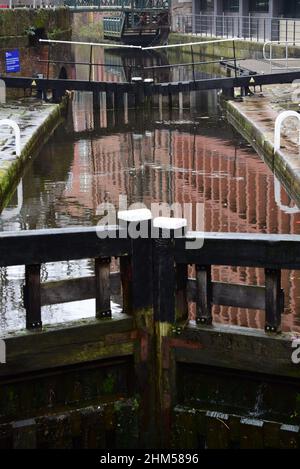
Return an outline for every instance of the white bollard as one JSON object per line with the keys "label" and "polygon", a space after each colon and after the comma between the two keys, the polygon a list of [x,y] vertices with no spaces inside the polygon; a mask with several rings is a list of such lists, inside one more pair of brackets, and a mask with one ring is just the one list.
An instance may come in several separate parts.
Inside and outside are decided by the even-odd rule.
{"label": "white bollard", "polygon": [[3,126],[9,126],[12,128],[13,128],[15,135],[15,140],[16,156],[18,156],[18,158],[21,154],[21,135],[19,125],[14,121],[10,119],[3,119],[1,120],[0,121],[0,127]]}
{"label": "white bollard", "polygon": [[[281,144],[281,130],[283,122],[288,118],[293,117],[297,118],[300,123],[300,115],[295,111],[284,111],[278,116],[275,122],[274,143],[274,152],[276,152],[280,150]],[[300,133],[299,135],[299,146],[300,144]]]}
{"label": "white bollard", "polygon": [[0,79],[0,104],[5,104],[6,102],[6,85],[4,81]]}

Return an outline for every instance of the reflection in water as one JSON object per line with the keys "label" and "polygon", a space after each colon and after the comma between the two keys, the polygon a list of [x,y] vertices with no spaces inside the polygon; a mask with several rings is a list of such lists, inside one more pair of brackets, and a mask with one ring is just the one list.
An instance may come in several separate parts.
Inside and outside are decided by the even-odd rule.
{"label": "reflection in water", "polygon": [[[1,217],[1,230],[25,230],[39,228],[97,224],[97,207],[103,202],[111,202],[117,206],[120,194],[127,195],[129,203],[142,202],[149,206],[153,202],[205,203],[205,231],[269,233],[299,233],[300,215],[296,213],[285,213],[275,203],[273,175],[252,149],[218,116],[215,93],[208,93],[197,96],[198,104],[202,104],[202,110],[193,116],[189,114],[179,121],[178,114],[160,116],[145,113],[129,112],[127,120],[111,111],[93,117],[91,96],[87,94],[75,95],[66,125],[60,128],[27,170],[23,178],[23,201],[21,210],[9,217]],[[1,328],[13,329],[24,327],[25,315],[21,305],[24,268],[14,267],[1,270]],[[286,293],[285,330],[299,330],[300,302],[300,280],[297,272],[284,272],[282,282]],[[94,314],[94,300],[58,306],[43,307],[43,323],[58,322]],[[224,307],[214,307],[214,321],[263,328],[263,312]],[[43,265],[43,281],[61,278],[91,275],[93,271],[92,261],[87,260],[79,262],[68,262]],[[214,267],[213,272],[214,280],[264,285],[264,272],[260,269]],[[281,203],[288,208],[295,205],[281,188]],[[16,193],[7,210],[15,208],[18,202]]]}

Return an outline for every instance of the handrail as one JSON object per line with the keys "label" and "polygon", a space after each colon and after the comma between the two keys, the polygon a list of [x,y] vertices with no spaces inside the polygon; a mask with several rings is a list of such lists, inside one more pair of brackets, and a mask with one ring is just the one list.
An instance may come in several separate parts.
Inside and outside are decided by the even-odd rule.
{"label": "handrail", "polygon": [[[118,252],[128,253],[131,248],[131,243],[124,230],[118,226],[92,226],[90,227],[76,227],[20,231],[0,232],[0,266],[9,266],[43,262],[50,262],[93,257],[106,254],[118,257]],[[189,231],[186,236],[177,239],[175,251],[180,250],[181,242],[185,247],[185,241],[204,237],[205,241],[203,249],[186,250],[187,257],[196,257],[201,254],[212,245],[221,247],[225,242],[236,246],[240,243],[244,246],[246,242],[250,245],[259,247],[268,246],[278,249],[281,243],[288,243],[290,251],[289,262],[292,266],[300,266],[300,260],[300,235],[243,233],[229,233],[213,232],[201,233]],[[211,260],[215,261],[216,256],[222,256],[222,263],[226,257],[226,263],[233,265],[254,265],[266,262],[270,265],[277,265],[279,261],[271,256],[271,252],[266,251],[262,254],[266,259],[261,258],[262,252],[258,251],[247,260],[244,252],[237,250],[233,253],[225,250],[215,252],[211,249]],[[105,231],[107,236],[103,238],[96,235]],[[296,257],[294,254],[295,249],[299,253]],[[14,248],[12,253],[12,245]]]}
{"label": "handrail", "polygon": [[224,39],[208,41],[201,41],[185,43],[175,44],[164,45],[156,46],[143,47],[142,50],[149,50],[160,49],[169,48],[184,47],[198,45],[204,46],[208,44],[214,44],[218,43],[231,42],[238,38],[232,38],[230,39]]}
{"label": "handrail", "polygon": [[[220,63],[220,60],[200,61],[194,61],[194,55],[193,46],[199,45],[202,47],[211,44],[227,42],[232,43],[233,57],[225,61],[227,62],[234,61],[235,76],[237,76],[237,62],[235,40],[233,39],[224,39],[221,40],[193,42],[180,44],[174,44],[162,46],[151,46],[147,47],[122,45],[126,48],[137,48],[141,50],[150,50],[163,48],[184,47],[190,47],[192,62],[176,64],[160,65],[147,67],[135,66],[121,66],[128,69],[131,73],[132,70],[154,70],[169,68],[170,69],[186,66],[187,67],[192,67],[193,71],[193,80],[196,81],[195,70],[195,65],[200,65]],[[104,43],[98,43],[74,41],[66,41],[56,40],[40,39],[40,42],[47,43],[49,48],[50,48],[53,43],[59,43],[83,45],[90,46],[90,62],[67,62],[59,60],[38,60],[38,62],[48,64],[47,71],[48,69],[47,78],[49,78],[49,64],[51,63],[60,64],[85,65],[90,67],[89,74],[89,81],[91,81],[92,66],[108,66],[108,64],[94,63],[91,61],[92,57],[92,50],[94,45],[106,47],[110,47],[110,44]],[[113,44],[114,47],[119,47],[119,44]],[[50,56],[50,50],[49,52],[49,58]],[[153,75],[153,81],[155,78]]]}
{"label": "handrail", "polygon": [[140,46],[130,45],[117,44],[111,43],[101,43],[87,42],[73,41],[55,40],[43,39],[39,39],[39,42],[51,44],[52,43],[63,44],[84,45],[103,47],[110,48],[114,47],[119,48],[124,48],[133,49],[131,48],[138,49],[144,49]]}
{"label": "handrail", "polygon": [[185,43],[175,44],[156,46],[152,46],[146,47],[131,45],[127,45],[108,43],[83,42],[79,41],[52,40],[48,39],[39,39],[39,42],[46,43],[71,44],[76,45],[82,45],[97,46],[109,48],[113,47],[122,48],[133,48],[143,50],[149,50],[167,48],[185,47],[190,46],[198,45],[205,46],[208,44],[212,44],[228,42],[233,42],[235,38],[229,39],[224,39],[209,41],[201,41]]}
{"label": "handrail", "polygon": [[[286,68],[288,69],[289,62],[293,60],[298,60],[299,62],[299,58],[290,58],[288,52],[289,46],[291,45],[296,46],[300,46],[300,42],[294,41],[267,41],[264,43],[263,50],[263,59],[270,62],[270,67],[272,72],[273,68],[273,62],[280,62],[285,61],[286,63]],[[273,48],[272,50],[273,45],[285,45],[285,58],[273,58]],[[266,50],[267,46],[270,46],[270,55],[268,58],[266,55]],[[300,69],[299,65],[298,67],[292,67],[295,69]],[[276,67],[280,69],[283,67]]]}

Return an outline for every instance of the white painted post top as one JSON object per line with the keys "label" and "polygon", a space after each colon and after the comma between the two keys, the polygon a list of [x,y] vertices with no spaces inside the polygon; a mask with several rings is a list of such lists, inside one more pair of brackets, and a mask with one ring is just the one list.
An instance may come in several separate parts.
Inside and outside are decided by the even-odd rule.
{"label": "white painted post top", "polygon": [[150,210],[148,209],[136,209],[132,210],[120,211],[118,213],[118,219],[123,221],[130,222],[140,222],[150,220],[152,219],[152,215]]}
{"label": "white painted post top", "polygon": [[176,230],[181,229],[187,226],[187,220],[182,218],[178,218],[160,217],[156,217],[153,222],[153,226],[156,228],[172,230]]}
{"label": "white painted post top", "polygon": [[151,78],[146,78],[145,80],[144,78],[144,83],[149,83],[149,84],[154,82],[155,81]]}
{"label": "white painted post top", "polygon": [[137,77],[132,77],[131,80],[133,82],[139,82],[143,81],[143,78],[141,77],[135,76]]}

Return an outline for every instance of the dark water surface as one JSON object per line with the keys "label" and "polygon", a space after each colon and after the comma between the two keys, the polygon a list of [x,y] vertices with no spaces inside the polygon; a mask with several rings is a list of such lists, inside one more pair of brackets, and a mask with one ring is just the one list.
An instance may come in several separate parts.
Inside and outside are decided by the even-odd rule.
{"label": "dark water surface", "polygon": [[[280,201],[274,198],[274,176],[257,154],[225,121],[221,114],[216,93],[210,92],[192,96],[193,112],[187,110],[181,114],[175,109],[172,114],[155,112],[101,112],[99,122],[94,122],[91,94],[75,94],[66,121],[27,168],[18,189],[0,218],[0,229],[5,231],[93,225],[99,221],[98,211],[100,203],[109,202],[118,207],[119,195],[126,195],[129,203],[142,202],[150,208],[152,202],[204,204],[205,216],[205,231],[300,234],[300,213],[288,213],[294,205],[282,188]],[[25,311],[22,306],[23,267],[0,268],[0,329],[19,329],[25,326]],[[283,323],[285,330],[300,331],[300,277],[298,272],[283,272],[282,285],[286,293],[286,305]],[[94,315],[94,300],[43,307],[43,324],[66,321]],[[93,275],[93,264],[90,260],[42,265],[42,281]],[[224,307],[214,307],[214,321],[263,328],[264,312]],[[213,268],[214,280],[257,285],[264,285],[264,273],[262,269],[230,268]],[[112,55],[97,59],[109,61],[110,66],[104,69],[106,75],[93,78],[123,80],[122,71],[118,66],[112,67],[114,61],[117,66],[121,61]],[[84,75],[86,71],[77,70],[77,75]],[[186,72],[178,79],[189,78]],[[114,311],[121,308],[114,305]]]}

